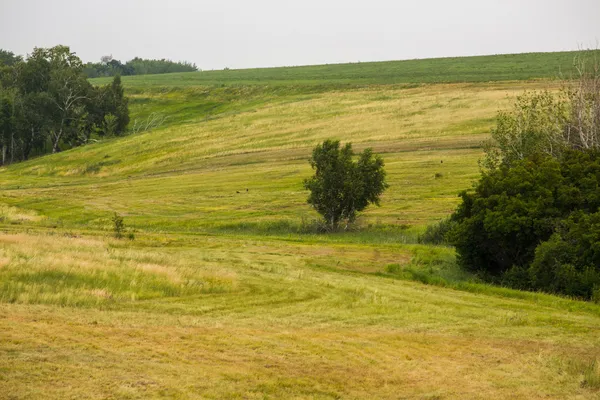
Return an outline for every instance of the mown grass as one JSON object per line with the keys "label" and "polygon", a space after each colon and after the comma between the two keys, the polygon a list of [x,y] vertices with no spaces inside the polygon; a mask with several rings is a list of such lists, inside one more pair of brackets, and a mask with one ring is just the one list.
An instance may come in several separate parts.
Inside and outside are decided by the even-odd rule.
{"label": "mown grass", "polygon": [[[457,192],[468,188],[479,173],[480,142],[486,138],[496,112],[524,89],[555,88],[557,84],[546,81],[345,88],[336,85],[269,87],[264,86],[163,88],[131,87],[133,119],[143,119],[156,112],[169,117],[161,127],[124,138],[114,139],[0,169],[0,393],[7,398],[319,398],[323,399],[404,398],[595,398],[599,397],[600,306],[571,299],[486,285],[457,267],[453,248],[418,244],[416,240],[426,225],[448,215],[457,204]],[[366,210],[355,229],[334,234],[320,234],[312,221],[318,216],[308,208],[301,180],[311,174],[307,161],[312,146],[327,137],[353,142],[357,150],[369,146],[384,156],[390,186],[379,207]],[[136,240],[112,239],[112,213],[119,212]],[[173,76],[163,76],[162,86],[173,85]]]}
{"label": "mown grass", "polygon": [[[483,284],[477,294],[401,280],[374,272],[394,262],[403,265],[423,262],[425,246],[384,245],[380,246],[340,243],[314,245],[309,242],[223,236],[195,237],[177,245],[167,244],[168,236],[145,236],[137,243],[94,238],[61,238],[54,236],[0,235],[7,277],[14,278],[16,271],[64,271],[90,277],[90,271],[112,270],[115,263],[121,272],[119,285],[107,279],[91,282],[84,279],[70,281],[68,290],[59,285],[61,296],[20,297],[0,306],[0,328],[3,333],[0,361],[2,391],[18,397],[146,398],[150,397],[203,398],[396,398],[401,391],[405,397],[482,398],[486,396],[522,398],[572,398],[593,397],[596,390],[591,364],[598,353],[597,323],[600,318],[600,307],[555,297],[509,291],[503,296]],[[180,288],[182,275],[202,281],[212,277],[219,283],[220,291],[164,291],[155,296],[134,298],[119,295],[124,283],[127,291],[144,284],[131,270]],[[20,281],[23,293],[36,293],[37,279]],[[14,255],[22,252],[33,255],[26,265]],[[92,303],[77,301],[79,295],[95,299]]]}
{"label": "mown grass", "polygon": [[[244,111],[233,114],[224,113],[208,121],[202,114],[193,119],[183,119],[153,131],[72,150],[0,171],[1,201],[16,207],[34,210],[47,217],[47,225],[82,226],[107,230],[113,210],[122,213],[133,228],[154,231],[200,231],[247,230],[258,232],[272,229],[273,225],[287,224],[292,227],[317,217],[306,205],[302,181],[312,173],[307,162],[312,146],[326,138],[339,138],[352,142],[358,150],[368,146],[383,154],[392,188],[384,195],[381,208],[373,208],[364,215],[365,225],[407,225],[424,224],[447,215],[457,203],[456,193],[468,187],[478,174],[477,160],[481,153],[479,146],[493,122],[496,111],[524,88],[520,83],[481,85],[438,85],[412,89],[383,87],[366,90],[328,92],[305,98],[276,99],[257,108],[245,109],[244,97],[236,101]],[[133,108],[137,115],[158,110],[153,106]],[[191,99],[174,97],[173,103],[184,104]],[[549,87],[547,83],[527,84],[530,88]]]}

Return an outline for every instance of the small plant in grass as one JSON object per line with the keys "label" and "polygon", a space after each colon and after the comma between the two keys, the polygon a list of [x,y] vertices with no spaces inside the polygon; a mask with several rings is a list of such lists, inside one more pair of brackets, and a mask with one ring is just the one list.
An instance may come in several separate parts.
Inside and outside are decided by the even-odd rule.
{"label": "small plant in grass", "polygon": [[125,226],[124,222],[123,217],[118,214],[115,212],[112,218],[114,235],[118,239],[124,238],[123,237],[125,230]]}
{"label": "small plant in grass", "polygon": [[600,363],[596,360],[591,361],[585,368],[583,372],[583,379],[582,386],[587,387],[591,389],[600,389]]}

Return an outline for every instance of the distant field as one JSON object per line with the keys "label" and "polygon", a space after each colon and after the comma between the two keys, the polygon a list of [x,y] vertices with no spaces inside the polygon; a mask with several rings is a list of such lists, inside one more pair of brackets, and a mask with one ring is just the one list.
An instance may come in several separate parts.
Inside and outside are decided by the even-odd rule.
{"label": "distant field", "polygon": [[[291,67],[209,71],[124,77],[125,84],[132,88],[205,86],[224,85],[288,85],[359,86],[375,84],[443,83],[481,82],[515,80],[552,79],[569,76],[573,71],[573,63],[578,52],[556,52],[554,53],[534,53],[412,60],[376,62],[360,62],[348,64],[335,64]],[[108,83],[111,78],[99,78],[91,81],[98,84]],[[589,53],[590,56],[598,56],[599,51]]]}
{"label": "distant field", "polygon": [[[457,59],[451,76],[442,67],[452,59],[245,71],[224,71],[126,78],[134,125],[157,115],[166,119],[159,128],[0,168],[0,398],[179,399],[399,399],[600,399],[600,305],[536,293],[528,293],[487,285],[457,267],[453,248],[418,244],[417,237],[429,224],[449,215],[458,203],[457,192],[469,188],[479,174],[478,160],[497,111],[508,107],[515,96],[526,90],[557,89],[555,80],[516,81],[552,77],[549,58],[570,64],[573,53],[495,56],[494,72],[480,70],[490,58]],[[307,206],[302,180],[312,174],[307,161],[313,146],[328,137],[352,142],[358,150],[371,146],[384,157],[390,185],[379,207],[370,208],[360,217],[358,230],[327,235],[315,232],[310,222],[319,216]],[[511,82],[421,84],[436,77],[420,69],[427,65],[453,80],[486,81],[499,72]],[[120,212],[135,240],[112,238],[111,216]],[[394,76],[399,65],[412,66],[412,76]],[[535,63],[516,75],[518,60]]]}

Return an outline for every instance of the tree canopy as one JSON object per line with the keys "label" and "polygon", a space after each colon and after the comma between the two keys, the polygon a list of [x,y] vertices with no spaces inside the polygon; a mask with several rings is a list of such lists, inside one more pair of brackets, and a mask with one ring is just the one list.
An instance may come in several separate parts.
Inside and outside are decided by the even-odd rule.
{"label": "tree canopy", "polygon": [[307,201],[323,216],[329,230],[337,230],[342,222],[349,224],[355,221],[357,214],[371,204],[379,205],[380,196],[388,186],[385,180],[384,162],[381,157],[373,153],[371,149],[366,149],[359,155],[357,161],[353,160],[354,153],[350,142],[341,148],[338,140],[327,140],[314,148],[310,162],[315,174],[304,182],[304,186],[311,192]]}
{"label": "tree canopy", "polygon": [[198,70],[195,64],[183,61],[177,62],[165,59],[144,59],[137,57],[124,63],[109,56],[103,56],[100,62],[94,63],[89,63],[85,64],[84,71],[85,75],[90,78],[119,75],[124,76],[133,75],[160,74],[178,72],[193,72]]}
{"label": "tree canopy", "polygon": [[123,134],[129,121],[128,106],[120,80],[118,75],[111,84],[103,87],[93,87],[83,73],[83,62],[66,46],[56,46],[51,48],[35,48],[26,60],[18,60],[9,66],[4,66],[0,71],[0,144],[2,164],[28,159],[32,154],[43,154],[49,152],[54,152],[88,143],[94,136],[117,135]]}

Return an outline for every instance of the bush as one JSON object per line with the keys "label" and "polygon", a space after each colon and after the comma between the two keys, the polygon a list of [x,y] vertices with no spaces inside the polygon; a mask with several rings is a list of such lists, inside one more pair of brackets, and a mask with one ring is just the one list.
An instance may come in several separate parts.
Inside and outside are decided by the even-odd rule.
{"label": "bush", "polygon": [[418,242],[423,244],[427,244],[440,245],[448,243],[447,236],[448,232],[450,232],[456,223],[449,218],[445,218],[434,224],[427,226],[426,230],[423,234],[418,236]]}
{"label": "bush", "polygon": [[371,149],[365,149],[359,156],[357,162],[353,161],[354,154],[350,142],[340,149],[340,141],[327,140],[316,147],[313,151],[310,163],[315,172],[314,176],[305,180],[304,185],[311,192],[307,202],[313,206],[318,213],[322,215],[329,231],[337,231],[340,225],[345,222],[346,228],[355,221],[357,214],[371,204],[379,205],[380,196],[388,186],[385,182],[385,172],[383,159],[373,153]]}
{"label": "bush", "polygon": [[497,124],[491,133],[492,139],[486,146],[486,157],[482,160],[483,174],[474,191],[461,193],[462,202],[451,218],[456,224],[447,235],[456,247],[460,264],[466,269],[477,272],[488,279],[516,288],[541,290],[589,299],[600,299],[600,150],[600,64],[595,60],[586,59],[586,52],[581,52],[583,57],[576,60],[578,76],[565,84],[558,95],[547,92],[524,94],[518,98],[512,110],[499,113]]}
{"label": "bush", "polygon": [[600,213],[588,214],[581,212],[577,212],[568,219],[558,231],[547,241],[540,244],[536,250],[535,258],[529,269],[529,275],[532,287],[536,289],[590,299],[594,297],[596,291],[600,289]]}
{"label": "bush", "polygon": [[590,299],[600,287],[600,172],[600,150],[579,151],[567,150],[559,160],[548,157],[535,157],[515,162],[510,168],[507,164],[485,172],[473,191],[461,193],[462,202],[451,218],[455,225],[447,235],[451,243],[456,246],[459,262],[465,269],[479,273],[489,279],[519,289],[535,289]]}
{"label": "bush", "polygon": [[559,163],[552,159],[539,159],[518,162],[512,169],[506,166],[484,173],[473,193],[461,192],[462,202],[451,218],[457,224],[449,234],[449,240],[457,249],[459,263],[468,270],[475,272],[483,272],[492,276],[499,277],[514,266],[527,267],[534,257],[535,249],[540,242],[546,240],[552,235],[556,220],[564,215],[565,211],[561,209],[556,196],[565,186],[565,179],[561,176]]}
{"label": "bush", "polygon": [[121,239],[122,238],[125,231],[125,226],[124,222],[123,217],[118,214],[115,212],[112,218],[114,235],[117,239]]}

